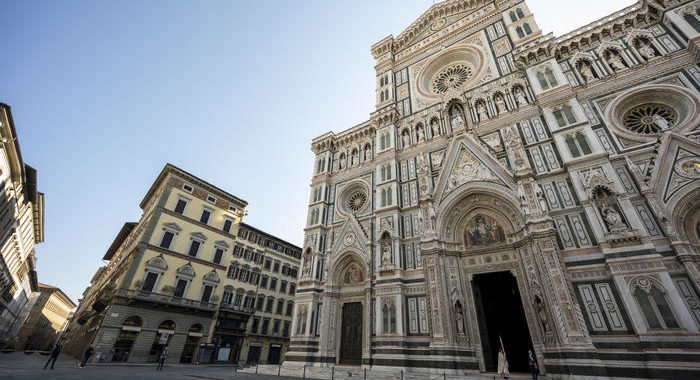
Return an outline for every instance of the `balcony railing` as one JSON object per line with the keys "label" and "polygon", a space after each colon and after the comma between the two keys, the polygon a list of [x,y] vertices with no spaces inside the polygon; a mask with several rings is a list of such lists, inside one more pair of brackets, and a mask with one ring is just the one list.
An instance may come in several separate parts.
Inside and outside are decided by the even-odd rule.
{"label": "balcony railing", "polygon": [[228,311],[234,311],[243,313],[252,314],[254,313],[254,306],[246,307],[243,305],[235,305],[231,303],[221,303],[219,306],[220,309]]}
{"label": "balcony railing", "polygon": [[140,290],[134,290],[120,289],[119,294],[121,296],[129,298],[147,301],[182,307],[193,308],[210,311],[214,311],[216,308],[216,304],[174,296],[172,295]]}

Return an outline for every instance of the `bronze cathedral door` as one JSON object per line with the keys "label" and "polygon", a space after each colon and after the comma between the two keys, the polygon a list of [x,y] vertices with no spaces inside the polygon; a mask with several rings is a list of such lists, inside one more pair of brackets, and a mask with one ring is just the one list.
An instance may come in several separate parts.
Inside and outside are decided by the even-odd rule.
{"label": "bronze cathedral door", "polygon": [[355,303],[347,303],[343,305],[342,316],[341,331],[340,364],[361,365],[362,347],[362,304],[358,302]]}

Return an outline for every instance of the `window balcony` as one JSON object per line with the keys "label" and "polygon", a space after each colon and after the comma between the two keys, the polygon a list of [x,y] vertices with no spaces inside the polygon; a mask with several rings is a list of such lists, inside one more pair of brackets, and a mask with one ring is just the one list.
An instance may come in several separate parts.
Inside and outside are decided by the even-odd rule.
{"label": "window balcony", "polygon": [[148,301],[148,302],[159,303],[165,305],[196,309],[207,311],[214,311],[216,307],[215,303],[206,302],[179,297],[174,296],[169,294],[165,294],[140,290],[132,290],[120,289],[119,295],[133,300]]}
{"label": "window balcony", "polygon": [[253,306],[247,307],[243,305],[235,305],[231,303],[223,303],[223,302],[219,305],[219,309],[223,311],[230,311],[248,314],[253,314],[255,311]]}

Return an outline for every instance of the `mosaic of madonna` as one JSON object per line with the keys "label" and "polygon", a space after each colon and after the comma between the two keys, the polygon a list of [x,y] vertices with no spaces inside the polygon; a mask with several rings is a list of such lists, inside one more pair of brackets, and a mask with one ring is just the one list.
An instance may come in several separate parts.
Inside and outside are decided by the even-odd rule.
{"label": "mosaic of madonna", "polygon": [[465,232],[465,242],[467,246],[481,246],[506,242],[506,236],[503,227],[492,218],[485,215],[479,214],[472,219],[467,225]]}

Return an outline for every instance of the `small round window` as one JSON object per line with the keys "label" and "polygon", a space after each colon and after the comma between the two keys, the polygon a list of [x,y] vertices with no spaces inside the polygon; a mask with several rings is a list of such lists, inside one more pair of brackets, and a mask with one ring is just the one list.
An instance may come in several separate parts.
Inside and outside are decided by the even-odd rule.
{"label": "small round window", "polygon": [[353,212],[358,212],[364,207],[367,202],[367,195],[364,191],[360,190],[356,190],[350,194],[347,199],[346,204],[347,209]]}
{"label": "small round window", "polygon": [[622,120],[623,126],[630,131],[641,134],[655,134],[674,126],[677,121],[677,113],[671,108],[665,105],[651,103],[653,104],[644,104],[633,108],[629,110],[623,115]]}

